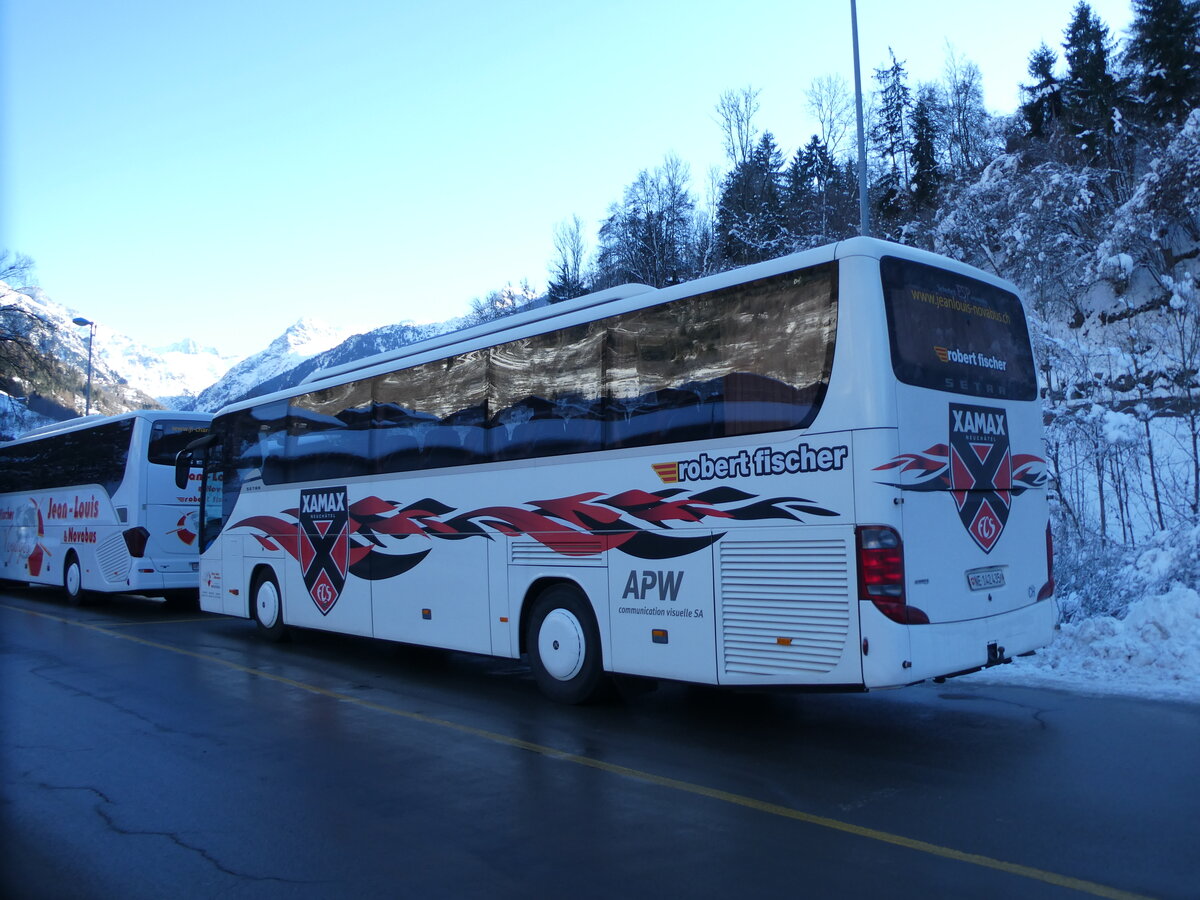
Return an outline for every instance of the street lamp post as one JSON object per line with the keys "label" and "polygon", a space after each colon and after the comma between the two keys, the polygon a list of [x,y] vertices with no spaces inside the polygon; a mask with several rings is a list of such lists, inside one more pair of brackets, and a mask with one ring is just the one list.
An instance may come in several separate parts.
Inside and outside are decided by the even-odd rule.
{"label": "street lamp post", "polygon": [[859,201],[860,213],[860,236],[870,236],[867,173],[867,165],[865,153],[865,139],[861,80],[856,2],[851,0],[851,15],[855,92],[858,156]]}
{"label": "street lamp post", "polygon": [[92,382],[92,364],[93,348],[96,325],[96,323],[83,317],[77,317],[73,319],[73,323],[79,326],[89,326],[88,357],[87,384],[86,388],[85,411],[85,416],[90,415],[90,405]]}

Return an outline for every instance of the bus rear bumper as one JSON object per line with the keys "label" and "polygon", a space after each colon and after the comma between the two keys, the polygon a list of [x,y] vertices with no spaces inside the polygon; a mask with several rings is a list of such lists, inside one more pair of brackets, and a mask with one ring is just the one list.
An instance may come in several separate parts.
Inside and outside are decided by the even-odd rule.
{"label": "bus rear bumper", "polygon": [[1043,600],[998,615],[966,621],[925,625],[894,626],[908,629],[909,655],[895,672],[873,670],[864,657],[864,672],[867,688],[893,687],[929,679],[967,673],[988,666],[1010,661],[1015,657],[1048,645],[1052,640],[1058,617],[1057,605],[1050,600]]}
{"label": "bus rear bumper", "polygon": [[[197,591],[199,586],[198,573],[191,569],[191,564],[186,562],[181,564],[168,563],[159,565],[158,569],[150,571],[143,571],[136,564],[128,579],[129,586],[126,590],[131,593],[156,594],[166,591],[172,592],[188,590]],[[186,571],[177,571],[185,567]],[[164,570],[167,565],[171,568]]]}

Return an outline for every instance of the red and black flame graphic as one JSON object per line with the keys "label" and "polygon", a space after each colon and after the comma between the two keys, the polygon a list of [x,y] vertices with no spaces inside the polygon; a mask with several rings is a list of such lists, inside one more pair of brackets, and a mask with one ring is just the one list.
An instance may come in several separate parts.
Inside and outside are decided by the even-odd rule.
{"label": "red and black flame graphic", "polygon": [[[672,526],[700,523],[706,520],[803,520],[805,516],[831,517],[839,514],[800,497],[761,498],[725,486],[688,495],[676,488],[653,493],[635,489],[610,496],[589,492],[562,498],[527,502],[523,507],[491,506],[462,512],[429,497],[406,505],[372,495],[344,506],[343,518],[329,520],[326,527],[303,511],[309,493],[329,493],[301,491],[301,508],[284,510],[280,516],[254,516],[235,522],[233,526],[254,529],[254,537],[268,550],[281,549],[301,562],[312,598],[321,606],[316,587],[324,573],[334,590],[329,609],[341,591],[346,573],[367,580],[380,580],[402,574],[423,561],[438,540],[493,539],[493,532],[511,537],[526,536],[565,557],[589,556],[615,550],[640,559],[657,560],[680,557],[704,548],[719,540],[725,533],[681,534]],[[336,505],[336,500],[325,499],[325,506]]]}
{"label": "red and black flame graphic", "polygon": [[916,480],[903,483],[883,482],[907,491],[947,491],[955,503],[960,520],[977,545],[988,554],[994,548],[1006,526],[1014,497],[1031,488],[1041,487],[1046,484],[1045,460],[1036,455],[1011,453],[1006,414],[1003,409],[955,404],[949,404],[949,443],[932,446],[923,453],[903,454],[874,470],[899,469],[901,474],[910,475]]}
{"label": "red and black flame graphic", "polygon": [[329,489],[307,489],[301,491],[297,533],[297,557],[300,562],[304,584],[315,604],[323,615],[327,615],[337,601],[344,587],[349,568],[349,516],[346,487]]}

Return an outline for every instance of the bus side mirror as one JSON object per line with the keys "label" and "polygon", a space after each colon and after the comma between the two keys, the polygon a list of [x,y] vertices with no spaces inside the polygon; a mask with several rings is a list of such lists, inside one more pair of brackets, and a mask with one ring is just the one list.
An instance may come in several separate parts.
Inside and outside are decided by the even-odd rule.
{"label": "bus side mirror", "polygon": [[176,486],[180,490],[185,490],[188,486],[190,474],[192,455],[188,449],[184,449],[179,452],[176,457],[174,478]]}
{"label": "bus side mirror", "polygon": [[208,448],[215,443],[215,436],[210,432],[193,441],[177,454],[175,464],[175,484],[181,490],[187,489],[190,473],[191,468],[199,468],[203,466],[203,457]]}

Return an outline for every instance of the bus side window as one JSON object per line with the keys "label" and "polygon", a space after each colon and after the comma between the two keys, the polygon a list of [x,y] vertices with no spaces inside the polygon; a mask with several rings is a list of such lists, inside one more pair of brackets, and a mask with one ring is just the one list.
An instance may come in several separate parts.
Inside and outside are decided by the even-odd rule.
{"label": "bus side window", "polygon": [[491,456],[496,459],[524,458],[601,450],[603,394],[602,371],[605,328],[597,322],[512,341],[493,348],[488,372],[489,406],[494,416],[488,433]]}
{"label": "bus side window", "polygon": [[366,382],[352,382],[293,398],[289,405],[286,446],[288,462],[287,480],[292,482],[331,477],[351,477],[370,474],[373,469],[369,452],[369,428],[372,416],[370,385]]}
{"label": "bus side window", "polygon": [[383,375],[372,380],[373,411],[370,438],[370,455],[376,471],[385,473],[483,462],[487,460],[485,432],[487,401],[487,357],[485,351],[474,351]]}

